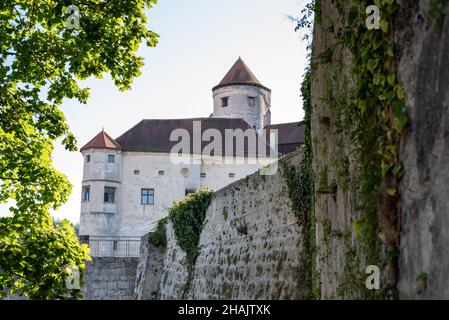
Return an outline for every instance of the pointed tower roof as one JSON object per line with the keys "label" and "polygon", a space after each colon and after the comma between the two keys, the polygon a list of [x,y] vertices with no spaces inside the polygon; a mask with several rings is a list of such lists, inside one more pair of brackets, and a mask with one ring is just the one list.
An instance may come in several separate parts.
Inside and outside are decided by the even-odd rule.
{"label": "pointed tower roof", "polygon": [[103,130],[98,134],[96,136],[80,149],[81,152],[88,149],[121,149],[121,146]]}
{"label": "pointed tower roof", "polygon": [[219,84],[212,89],[213,91],[219,88],[230,85],[252,85],[260,87],[269,91],[272,91],[261,84],[243,60],[242,60],[240,56]]}

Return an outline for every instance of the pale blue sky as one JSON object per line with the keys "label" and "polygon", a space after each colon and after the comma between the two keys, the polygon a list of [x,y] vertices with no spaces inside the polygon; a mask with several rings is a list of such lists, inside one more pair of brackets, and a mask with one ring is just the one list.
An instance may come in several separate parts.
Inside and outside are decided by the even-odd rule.
{"label": "pale blue sky", "polygon": [[[142,47],[140,51],[145,60],[142,76],[135,81],[130,91],[120,92],[108,78],[87,80],[83,84],[91,88],[91,96],[86,106],[70,100],[64,102],[63,109],[80,148],[103,128],[115,138],[144,118],[180,118],[209,116],[213,109],[211,88],[218,83],[240,55],[262,84],[272,89],[272,123],[299,121],[303,116],[299,92],[299,87],[306,61],[306,45],[300,41],[300,35],[294,32],[294,24],[287,19],[286,15],[298,15],[302,5],[302,0],[228,0],[224,1],[198,0],[183,1],[179,0],[160,0],[156,6],[148,12],[150,29],[161,35],[156,48]],[[58,144],[53,155],[55,167],[68,176],[74,187],[70,200],[52,216],[62,219],[66,218],[74,222],[79,222],[83,158],[79,152],[67,152]]]}

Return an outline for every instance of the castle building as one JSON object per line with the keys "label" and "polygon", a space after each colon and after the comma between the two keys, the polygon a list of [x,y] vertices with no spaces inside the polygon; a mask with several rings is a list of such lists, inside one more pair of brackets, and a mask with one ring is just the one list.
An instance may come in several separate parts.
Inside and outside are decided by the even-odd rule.
{"label": "castle building", "polygon": [[[271,125],[271,90],[261,84],[240,57],[219,84],[212,89],[213,97],[213,112],[209,117],[182,119],[151,119],[143,120],[114,140],[106,132],[102,131],[80,149],[84,159],[80,223],[80,239],[136,239],[152,230],[157,220],[168,215],[168,210],[175,201],[179,201],[187,194],[206,187],[217,190],[235,181],[255,172],[267,163],[274,161],[281,155],[294,151],[303,141],[303,128],[296,122]],[[244,153],[237,153],[235,146],[228,148],[225,139],[229,132],[245,132],[249,129],[268,139],[257,140],[258,147],[262,141],[268,145],[266,153],[256,154],[248,149],[248,143],[244,144]],[[174,161],[174,150],[182,137],[178,133],[185,133],[188,137],[188,161]],[[277,133],[277,152],[273,155],[268,138],[262,134],[264,128],[269,133],[275,129]],[[204,156],[204,150],[211,141],[223,147],[214,149],[209,156]],[[96,248],[94,254],[101,255],[101,248]],[[194,135],[203,138],[198,145]],[[121,250],[117,247],[117,242],[112,242],[115,250]]]}

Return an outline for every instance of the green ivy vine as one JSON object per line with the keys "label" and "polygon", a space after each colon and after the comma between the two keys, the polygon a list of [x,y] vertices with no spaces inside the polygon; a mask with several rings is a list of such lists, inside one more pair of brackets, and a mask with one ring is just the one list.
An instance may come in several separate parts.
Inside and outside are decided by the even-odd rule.
{"label": "green ivy vine", "polygon": [[300,260],[299,278],[300,286],[305,292],[301,299],[320,299],[320,291],[317,278],[316,263],[315,221],[314,208],[314,175],[312,167],[312,163],[311,118],[312,113],[311,92],[311,72],[309,68],[305,74],[301,86],[301,95],[303,100],[304,118],[302,122],[304,129],[304,143],[301,147],[303,151],[303,157],[298,167],[288,165],[286,161],[280,161],[280,164],[283,176],[286,180],[289,198],[292,204],[292,208],[302,232],[302,248]]}
{"label": "green ivy vine", "polygon": [[168,217],[164,217],[166,218],[159,219],[156,224],[155,230],[149,235],[148,242],[152,245],[159,248],[165,248],[167,244],[166,233],[166,226],[168,219]]}
{"label": "green ivy vine", "polygon": [[356,232],[365,252],[366,264],[380,265],[381,240],[386,244],[388,262],[391,274],[391,290],[395,287],[396,280],[398,237],[398,204],[400,199],[398,184],[404,173],[398,154],[399,143],[405,127],[409,121],[405,106],[403,89],[397,78],[396,71],[395,51],[392,27],[397,9],[397,3],[393,0],[375,0],[374,4],[378,6],[381,14],[380,29],[367,29],[366,24],[366,12],[367,1],[355,0],[349,11],[349,15],[341,14],[345,19],[345,26],[349,31],[339,37],[352,53],[352,73],[354,84],[351,93],[351,100],[347,107],[351,125],[350,132],[352,140],[357,142],[357,155],[359,166],[358,179],[360,183],[359,202],[359,219],[354,223]]}
{"label": "green ivy vine", "polygon": [[[355,0],[350,3],[340,0],[334,0],[334,4],[343,28],[331,28],[336,37],[336,43],[330,46],[332,50],[329,60],[336,64],[332,55],[335,48],[341,46],[351,52],[350,76],[354,83],[347,88],[346,95],[350,97],[346,102],[334,106],[344,119],[343,126],[355,148],[355,154],[358,165],[355,183],[358,187],[357,207],[358,217],[354,222],[354,230],[358,241],[358,252],[363,254],[365,265],[387,266],[390,273],[389,284],[384,289],[383,296],[387,293],[394,295],[397,278],[397,265],[399,234],[399,207],[400,197],[398,186],[404,172],[399,156],[399,145],[404,130],[409,121],[405,106],[403,88],[397,78],[397,64],[395,52],[393,27],[398,6],[396,0]],[[380,29],[369,29],[366,25],[366,7],[374,4],[380,9]],[[383,247],[387,251],[382,253]]]}
{"label": "green ivy vine", "polygon": [[184,288],[182,289],[181,298],[184,299],[190,287],[193,277],[193,268],[199,254],[199,250],[198,246],[205,219],[207,209],[209,206],[213,193],[214,192],[208,189],[203,189],[188,195],[178,202],[175,203],[169,210],[169,218],[172,223],[177,243],[182,250],[186,252],[186,263],[188,274]]}

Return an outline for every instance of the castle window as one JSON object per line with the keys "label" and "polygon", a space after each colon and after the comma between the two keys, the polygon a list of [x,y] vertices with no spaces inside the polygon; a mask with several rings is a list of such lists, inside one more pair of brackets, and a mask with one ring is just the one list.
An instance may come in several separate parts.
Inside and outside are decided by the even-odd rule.
{"label": "castle window", "polygon": [[104,202],[107,203],[113,203],[115,199],[115,187],[105,187],[104,190]]}
{"label": "castle window", "polygon": [[187,196],[187,195],[195,193],[197,191],[194,189],[185,189],[185,196]]}
{"label": "castle window", "polygon": [[221,99],[222,103],[222,107],[227,107],[228,105],[228,103],[229,97],[222,97]]}
{"label": "castle window", "polygon": [[141,204],[148,205],[148,204],[153,205],[154,203],[154,189],[141,189]]}
{"label": "castle window", "polygon": [[164,170],[159,170],[158,173],[158,175],[164,175],[165,174]]}
{"label": "castle window", "polygon": [[254,97],[248,96],[248,102],[249,106],[253,107],[256,106],[256,97]]}
{"label": "castle window", "polygon": [[206,177],[206,173],[202,173],[200,174],[201,178],[205,178]]}
{"label": "castle window", "polygon": [[90,162],[91,155],[90,157],[90,155],[86,155],[86,161],[87,163]]}
{"label": "castle window", "polygon": [[84,202],[88,202],[90,199],[90,186],[85,186],[83,187],[82,188],[82,201]]}
{"label": "castle window", "polygon": [[139,175],[140,174],[140,170],[134,170],[134,175]]}
{"label": "castle window", "polygon": [[229,175],[229,178],[234,178],[235,176],[235,174],[233,173],[229,173],[228,177]]}
{"label": "castle window", "polygon": [[109,154],[108,155],[108,163],[114,163],[115,161],[115,155]]}

